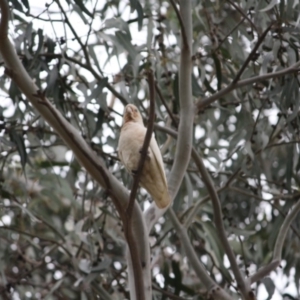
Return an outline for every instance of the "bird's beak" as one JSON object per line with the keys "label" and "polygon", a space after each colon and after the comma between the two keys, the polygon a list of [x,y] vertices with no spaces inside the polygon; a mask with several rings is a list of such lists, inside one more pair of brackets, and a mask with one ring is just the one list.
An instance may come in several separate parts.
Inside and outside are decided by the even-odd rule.
{"label": "bird's beak", "polygon": [[125,110],[126,113],[132,114],[133,112],[132,108],[129,106],[127,106]]}

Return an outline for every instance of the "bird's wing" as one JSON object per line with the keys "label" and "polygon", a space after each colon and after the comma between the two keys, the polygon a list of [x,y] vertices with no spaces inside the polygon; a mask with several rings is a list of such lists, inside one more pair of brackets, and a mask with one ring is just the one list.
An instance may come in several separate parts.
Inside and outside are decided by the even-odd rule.
{"label": "bird's wing", "polygon": [[162,159],[161,153],[155,138],[153,133],[153,135],[150,142],[150,148],[153,154],[155,161],[156,164],[159,171],[160,176],[164,183],[167,188],[166,176],[165,176],[163,160]]}
{"label": "bird's wing", "polygon": [[137,168],[140,157],[140,151],[143,144],[144,138],[146,132],[146,128],[136,123],[128,122],[122,127],[118,145],[119,151],[119,157],[122,162],[127,170],[131,172]]}

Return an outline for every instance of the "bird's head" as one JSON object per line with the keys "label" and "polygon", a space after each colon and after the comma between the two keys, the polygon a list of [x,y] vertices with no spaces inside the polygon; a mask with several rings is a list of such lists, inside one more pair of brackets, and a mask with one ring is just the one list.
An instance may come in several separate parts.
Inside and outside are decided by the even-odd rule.
{"label": "bird's head", "polygon": [[123,124],[125,124],[127,122],[134,122],[139,123],[143,125],[143,120],[141,115],[139,111],[136,106],[132,104],[128,104],[125,108],[123,116]]}

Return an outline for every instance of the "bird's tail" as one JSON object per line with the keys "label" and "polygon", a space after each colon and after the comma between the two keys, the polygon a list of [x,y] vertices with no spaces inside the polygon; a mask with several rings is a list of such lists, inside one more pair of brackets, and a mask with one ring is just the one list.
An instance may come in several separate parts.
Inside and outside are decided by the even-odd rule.
{"label": "bird's tail", "polygon": [[167,207],[171,202],[171,200],[167,187],[165,190],[164,188],[164,192],[159,196],[161,197],[153,197],[155,202],[158,207],[158,208],[162,209]]}

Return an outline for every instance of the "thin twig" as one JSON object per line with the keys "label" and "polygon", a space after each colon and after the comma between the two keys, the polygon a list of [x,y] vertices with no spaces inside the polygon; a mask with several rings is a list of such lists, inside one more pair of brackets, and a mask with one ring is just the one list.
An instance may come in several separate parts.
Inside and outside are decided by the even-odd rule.
{"label": "thin twig", "polygon": [[234,90],[238,88],[258,82],[259,82],[273,78],[280,77],[287,74],[298,72],[300,71],[299,67],[300,65],[300,61],[289,67],[279,71],[253,77],[252,77],[242,80],[239,81],[234,84],[230,83],[227,87],[212,95],[211,96],[198,101],[196,104],[197,110],[198,112],[203,110],[206,107],[217,100]]}
{"label": "thin twig", "polygon": [[98,0],[96,0],[93,10],[92,17],[92,19],[89,25],[89,29],[88,31],[86,40],[84,46],[87,47],[89,38],[90,38],[91,30],[92,32],[92,27],[93,23],[96,18],[95,19],[96,9],[98,4]]}
{"label": "thin twig", "polygon": [[[94,77],[99,81],[101,81],[103,78],[90,66],[74,58],[69,56],[65,53],[65,58],[70,61],[77,64],[82,67],[91,72]],[[122,95],[114,88],[108,83],[106,83],[106,88],[116,97],[121,101],[123,105],[127,105],[128,103],[127,99]]]}
{"label": "thin twig", "polygon": [[248,19],[247,20],[250,24],[252,28],[254,28],[258,35],[259,33],[259,32],[255,25],[252,21],[248,16],[240,7],[230,0],[226,0],[243,16],[244,19]]}
{"label": "thin twig", "polygon": [[[83,63],[78,60],[75,59],[70,57],[65,53],[65,58],[73,62],[90,71],[99,82],[102,78],[92,67],[87,49],[76,32],[74,28],[70,22],[68,18],[59,1],[60,0],[55,0],[55,1],[60,8],[64,16],[65,20],[73,34],[76,39],[81,47],[82,51],[83,51],[86,62],[87,63]],[[114,95],[125,105],[129,102],[118,92],[109,84],[107,82],[106,86],[112,93]]]}
{"label": "thin twig", "polygon": [[91,66],[91,64],[88,52],[86,47],[81,40],[76,31],[70,22],[68,17],[62,6],[60,2],[60,0],[55,0],[55,1],[59,7],[61,11],[64,16],[65,21],[69,27],[75,38],[79,44],[84,54],[85,59],[88,66]]}
{"label": "thin twig", "polygon": [[167,104],[165,100],[157,83],[155,83],[155,88],[158,95],[160,99],[167,111],[174,124],[174,125],[178,126],[178,122],[175,118],[173,114]]}
{"label": "thin twig", "polygon": [[154,290],[158,291],[164,295],[167,296],[168,299],[177,300],[186,300],[186,299],[176,295],[170,292],[160,288],[154,285],[152,286],[153,290]]}
{"label": "thin twig", "polygon": [[[229,189],[229,190],[243,195],[249,198],[249,199],[254,198],[252,199],[256,200],[269,203],[274,209],[277,209],[280,214],[283,218],[286,218],[287,214],[285,213],[274,204],[273,205],[272,201],[280,200],[284,200],[285,198],[285,196],[291,196],[289,195],[273,195],[273,198],[269,199],[265,199],[261,197],[254,194],[248,192],[243,189],[235,187],[230,186]],[[293,232],[298,238],[300,241],[300,234],[297,230],[292,224],[291,226],[290,226]],[[294,199],[299,198],[299,194],[297,195],[297,194],[292,196],[294,196]]]}
{"label": "thin twig", "polygon": [[245,18],[242,19],[228,32],[225,36],[218,44],[218,46],[212,51],[216,52],[221,46],[230,35],[242,24]]}
{"label": "thin twig", "polygon": [[17,228],[12,227],[8,226],[1,226],[1,229],[4,229],[16,232],[23,235],[29,236],[33,238],[37,238],[42,241],[44,241],[55,244],[63,249],[69,257],[72,257],[72,253],[65,247],[65,242],[60,242],[55,239],[46,238],[38,235],[36,233],[32,234],[28,232],[20,230]]}
{"label": "thin twig", "polygon": [[177,17],[180,24],[181,31],[184,47],[189,47],[188,39],[187,38],[186,31],[181,15],[179,10],[178,9],[174,0],[170,0],[171,4],[172,5]]}
{"label": "thin twig", "polygon": [[282,251],[285,239],[292,222],[300,211],[300,201],[298,201],[292,209],[291,211],[285,218],[278,233],[276,241],[274,248],[273,256],[273,260],[267,265],[261,268],[254,274],[250,277],[250,282],[252,283],[256,282],[260,280],[269,274],[279,266],[282,258]]}
{"label": "thin twig", "polygon": [[267,34],[272,27],[274,23],[271,23],[259,38],[254,47],[248,56],[246,60],[243,64],[239,71],[231,83],[233,86],[238,81],[245,70],[255,54],[256,54],[257,50],[261,44],[264,40]]}
{"label": "thin twig", "polygon": [[207,189],[211,199],[213,207],[214,215],[214,220],[218,235],[230,262],[231,267],[239,288],[241,292],[245,299],[248,299],[248,288],[242,275],[237,263],[235,255],[228,241],[224,226],[221,206],[217,191],[214,186],[213,182],[204,164],[202,159],[199,155],[195,155],[194,159],[197,166],[201,174],[204,183]]}

